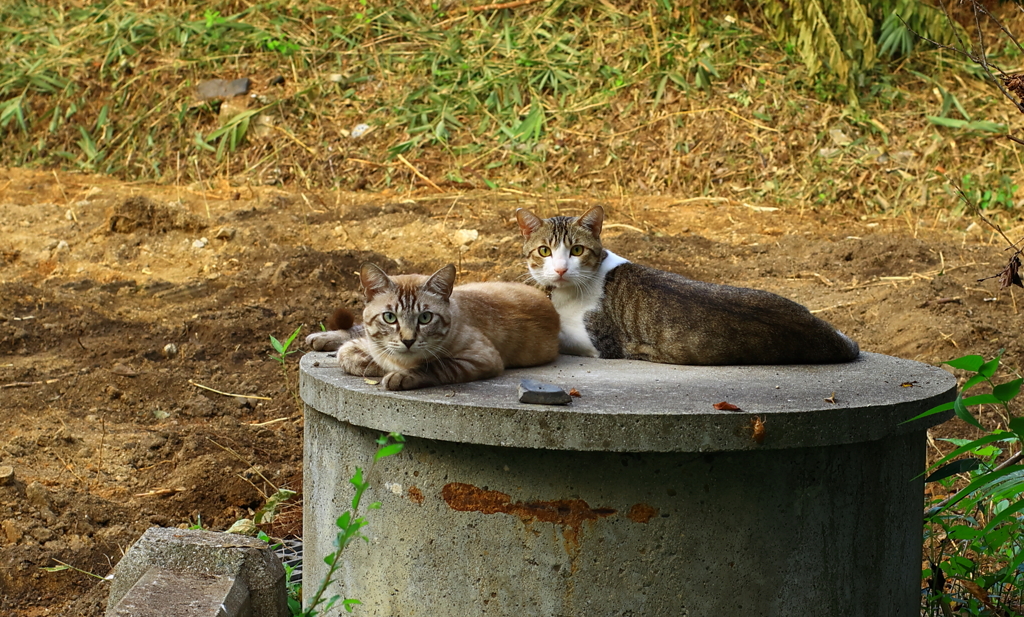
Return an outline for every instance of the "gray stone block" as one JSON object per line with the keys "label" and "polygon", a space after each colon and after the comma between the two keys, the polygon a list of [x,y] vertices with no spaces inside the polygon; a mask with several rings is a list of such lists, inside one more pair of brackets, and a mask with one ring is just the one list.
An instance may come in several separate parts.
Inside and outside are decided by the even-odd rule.
{"label": "gray stone block", "polygon": [[170,570],[153,565],[146,571],[114,607],[108,608],[107,617],[167,617],[171,616],[222,617],[253,617],[252,609],[245,583],[235,576],[224,575],[220,576]]}
{"label": "gray stone block", "polygon": [[149,616],[179,617],[286,617],[288,613],[284,570],[278,558],[264,541],[242,536],[198,530],[153,527],[147,530],[116,566],[108,600],[107,617]]}

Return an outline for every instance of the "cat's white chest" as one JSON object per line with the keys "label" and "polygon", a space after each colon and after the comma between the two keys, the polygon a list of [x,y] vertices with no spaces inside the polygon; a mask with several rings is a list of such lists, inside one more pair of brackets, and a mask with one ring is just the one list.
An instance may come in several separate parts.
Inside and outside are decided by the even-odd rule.
{"label": "cat's white chest", "polygon": [[588,283],[579,287],[569,286],[558,288],[552,291],[551,300],[559,314],[561,326],[559,338],[561,354],[591,357],[599,357],[599,352],[593,343],[586,327],[586,318],[588,313],[600,309],[604,294],[604,280],[607,273],[614,268],[629,261],[608,251],[597,273]]}
{"label": "cat's white chest", "polygon": [[559,351],[564,354],[588,357],[598,357],[599,353],[591,341],[585,326],[585,318],[587,313],[597,308],[600,303],[601,293],[582,295],[575,295],[564,289],[555,289],[551,295],[551,300],[560,316]]}

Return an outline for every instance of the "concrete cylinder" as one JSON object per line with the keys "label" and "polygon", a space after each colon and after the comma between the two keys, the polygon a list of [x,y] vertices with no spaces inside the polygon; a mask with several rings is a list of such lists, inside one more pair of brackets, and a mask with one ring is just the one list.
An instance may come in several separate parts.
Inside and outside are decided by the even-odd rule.
{"label": "concrete cylinder", "polygon": [[[901,425],[906,420],[954,396],[956,381],[948,372],[919,363],[867,353],[851,364],[817,366],[697,367],[563,357],[550,366],[512,371],[488,381],[391,394],[361,378],[344,375],[323,353],[303,357],[300,390],[306,404],[304,498],[304,589],[312,590],[328,570],[321,558],[333,550],[334,522],[351,500],[354,467],[368,468],[381,432],[401,431],[408,439],[405,451],[376,465],[364,503],[382,501],[382,509],[368,512],[367,543],[354,543],[344,555],[334,593],[361,600],[360,614],[380,616],[435,615],[779,615],[918,615],[923,503],[922,478],[926,428],[948,418],[947,413]],[[524,377],[577,389],[581,396],[565,407],[518,404],[516,386]],[[741,411],[716,410],[719,402],[728,402]]]}

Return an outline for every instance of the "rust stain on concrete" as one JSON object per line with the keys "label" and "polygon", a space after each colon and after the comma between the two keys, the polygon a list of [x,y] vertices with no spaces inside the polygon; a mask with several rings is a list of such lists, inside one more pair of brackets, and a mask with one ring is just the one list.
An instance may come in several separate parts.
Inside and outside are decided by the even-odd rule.
{"label": "rust stain on concrete", "polygon": [[593,522],[618,513],[614,508],[591,508],[585,500],[577,499],[524,502],[518,501],[514,502],[509,495],[498,491],[487,490],[463,483],[449,483],[443,487],[441,495],[448,506],[454,510],[466,512],[474,511],[489,514],[501,513],[519,517],[524,523],[547,522],[562,526],[567,553],[573,554],[579,548],[579,532],[584,521]]}
{"label": "rust stain on concrete", "polygon": [[637,523],[641,523],[645,524],[658,514],[658,510],[652,506],[642,503],[637,503],[631,507],[626,516],[631,520]]}
{"label": "rust stain on concrete", "polygon": [[422,505],[425,499],[423,494],[421,490],[416,487],[415,485],[411,485],[408,489],[409,500],[415,504]]}

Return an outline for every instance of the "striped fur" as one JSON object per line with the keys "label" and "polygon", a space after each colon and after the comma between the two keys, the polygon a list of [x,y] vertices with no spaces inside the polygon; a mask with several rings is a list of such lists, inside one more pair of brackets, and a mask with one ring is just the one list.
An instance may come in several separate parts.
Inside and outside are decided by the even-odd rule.
{"label": "striped fur", "polygon": [[859,355],[859,346],[829,324],[811,314],[804,306],[768,292],[693,281],[682,276],[631,263],[603,248],[600,239],[604,213],[598,206],[579,217],[556,216],[545,220],[522,208],[516,214],[525,241],[523,250],[531,277],[548,291],[561,319],[560,346],[562,353],[603,358],[624,358],[674,364],[707,365],[760,364],[814,364],[852,361]]}
{"label": "striped fur", "polygon": [[404,390],[490,378],[500,374],[505,368],[535,366],[553,361],[558,353],[559,317],[551,303],[542,292],[528,285],[498,282],[472,283],[454,287],[456,269],[450,264],[430,276],[416,275],[388,276],[374,264],[365,264],[360,273],[366,304],[363,314],[363,335],[344,343],[338,351],[339,362],[348,373],[368,377],[382,377],[382,383],[387,390]]}

